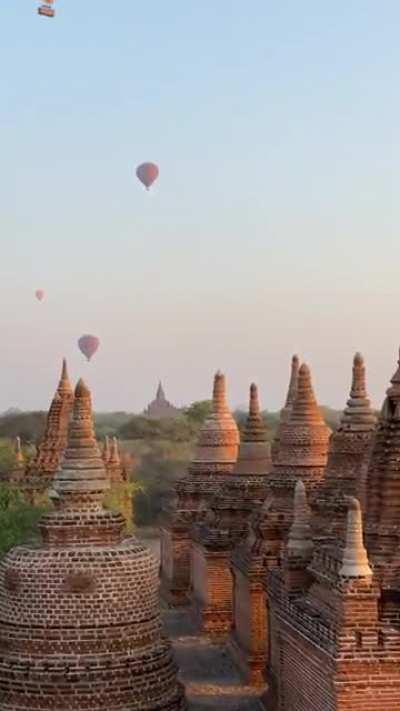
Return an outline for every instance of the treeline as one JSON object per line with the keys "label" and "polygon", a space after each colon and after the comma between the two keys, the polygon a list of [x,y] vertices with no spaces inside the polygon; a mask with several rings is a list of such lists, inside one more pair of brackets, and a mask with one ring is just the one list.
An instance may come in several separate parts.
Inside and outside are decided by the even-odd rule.
{"label": "treeline", "polygon": [[[102,439],[106,436],[116,436],[123,440],[168,440],[174,442],[189,442],[198,435],[199,428],[211,410],[211,401],[206,400],[194,403],[182,411],[182,414],[175,418],[151,419],[145,416],[123,412],[95,413],[95,427],[98,438]],[[0,439],[20,437],[24,444],[37,444],[43,436],[47,413],[42,411],[35,412],[10,412],[0,416]],[[279,422],[279,412],[266,412],[262,413],[267,427],[268,435],[271,440],[274,436]],[[322,411],[328,425],[334,430],[337,426],[341,414],[337,411],[323,406]],[[236,410],[233,414],[240,428],[244,425],[247,413],[241,410]]]}
{"label": "treeline", "polygon": [[[137,486],[134,497],[135,523],[140,526],[156,524],[167,499],[173,490],[176,480],[184,475],[193,456],[200,428],[211,409],[211,402],[207,400],[193,403],[176,418],[154,419],[123,412],[99,413],[95,414],[95,424],[97,437],[101,441],[106,435],[120,438],[122,451],[131,456],[133,466],[131,476]],[[14,461],[11,439],[20,435],[23,445],[24,453],[28,458],[35,451],[31,444],[38,444],[43,434],[47,414],[43,412],[10,412],[0,417],[0,477],[6,477],[13,465]],[[263,417],[267,427],[268,439],[273,441],[279,421],[279,413],[264,412]],[[331,428],[336,429],[339,419],[340,413],[329,408],[322,408],[324,417]],[[247,415],[245,411],[237,410],[233,413],[240,430],[244,426]]]}

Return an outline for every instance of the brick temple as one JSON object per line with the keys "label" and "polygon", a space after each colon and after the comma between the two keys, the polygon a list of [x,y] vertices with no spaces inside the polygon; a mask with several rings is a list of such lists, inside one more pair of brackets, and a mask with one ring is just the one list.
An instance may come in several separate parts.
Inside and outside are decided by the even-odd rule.
{"label": "brick temple", "polygon": [[[400,496],[400,364],[391,381],[378,422],[375,437],[371,439],[368,428],[372,423],[365,399],[362,359],[357,355],[354,363],[356,388],[352,388],[351,400],[359,399],[359,424],[364,425],[358,432],[370,453],[365,477],[365,459],[353,447],[349,453],[349,465],[346,477],[336,476],[338,494],[341,490],[347,507],[346,525],[335,526],[327,519],[328,532],[333,531],[335,535],[320,539],[320,513],[317,507],[317,536],[313,529],[313,507],[306,502],[306,492],[298,492],[293,524],[281,565],[267,572],[265,581],[270,619],[269,662],[267,669],[268,687],[265,697],[267,711],[397,711],[400,707]],[[337,512],[330,501],[327,516],[342,519],[342,504]],[[343,424],[348,421],[349,411],[356,403],[349,403],[341,423],[343,438]],[[349,488],[358,490],[358,497],[346,494]],[[352,464],[356,456],[359,462],[355,473]],[[364,497],[364,517],[360,501]]]}
{"label": "brick temple", "polygon": [[188,474],[176,484],[174,501],[167,513],[166,520],[161,529],[161,577],[162,593],[170,602],[181,603],[187,601],[191,584],[192,526],[204,517],[204,512],[208,510],[209,503],[222,486],[226,478],[230,476],[238,456],[239,432],[226,401],[226,385],[224,375],[219,372],[215,375],[213,389],[212,410],[209,416],[202,425],[194,457],[189,467]]}
{"label": "brick temple", "polygon": [[176,417],[181,414],[181,410],[170,403],[166,398],[164,390],[160,380],[157,390],[155,399],[148,405],[143,414],[147,417],[155,419],[170,417]]}
{"label": "brick temple", "polygon": [[232,624],[233,600],[233,583],[230,562],[232,551],[247,531],[247,523],[255,508],[260,507],[267,493],[267,478],[272,466],[270,446],[267,440],[267,432],[261,416],[257,387],[253,383],[250,389],[249,412],[242,435],[237,462],[231,474],[227,477],[221,489],[210,503],[210,510],[206,520],[197,524],[192,531],[192,599],[202,630],[214,636],[228,633]]}
{"label": "brick temple", "polygon": [[0,706],[3,711],[126,711],[182,711],[187,708],[182,687],[178,681],[169,643],[162,633],[159,607],[157,563],[151,554],[133,537],[123,537],[124,521],[121,514],[104,509],[101,501],[111,485],[93,431],[90,392],[80,380],[75,391],[74,406],[63,463],[53,479],[56,509],[43,516],[40,523],[41,545],[22,545],[11,550],[2,560],[0,566]]}
{"label": "brick temple", "polygon": [[296,355],[292,362],[292,370],[287,401],[279,426],[279,447],[275,448],[274,464],[267,481],[268,493],[262,506],[255,512],[249,534],[234,551],[232,557],[232,567],[234,582],[234,617],[230,640],[230,647],[250,683],[263,685],[268,661],[269,621],[267,599],[263,584],[266,570],[279,565],[282,548],[292,522],[294,489],[298,479],[304,481],[305,487],[315,493],[321,485],[327,460],[330,431],[323,419],[314,394],[309,368],[304,364],[299,368]]}

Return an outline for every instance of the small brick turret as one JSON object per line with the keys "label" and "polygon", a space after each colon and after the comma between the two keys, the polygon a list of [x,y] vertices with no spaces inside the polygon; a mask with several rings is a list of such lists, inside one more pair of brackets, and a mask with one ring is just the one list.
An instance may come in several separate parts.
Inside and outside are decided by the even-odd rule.
{"label": "small brick turret", "polygon": [[260,411],[257,387],[253,383],[250,388],[249,412],[242,436],[237,463],[219,492],[210,503],[210,520],[198,524],[193,531],[194,542],[192,567],[193,601],[203,629],[212,634],[220,635],[228,632],[232,623],[232,605],[233,583],[230,562],[231,555],[235,546],[246,533],[250,516],[262,503],[266,495],[268,474],[271,468],[270,446],[267,440],[267,433]]}
{"label": "small brick turret", "polygon": [[227,404],[225,376],[219,372],[214,377],[212,411],[201,427],[199,438],[194,457],[189,467],[188,474],[176,484],[174,503],[167,512],[165,525],[161,528],[161,569],[162,593],[167,599],[179,604],[187,601],[191,578],[191,526],[202,518],[211,500],[219,491],[227,476],[231,475],[238,456],[239,434],[238,429]]}
{"label": "small brick turret", "polygon": [[346,525],[347,508],[345,496],[356,496],[364,509],[365,491],[365,482],[377,420],[367,395],[364,361],[360,353],[356,353],[353,363],[353,374],[350,395],[340,421],[339,427],[331,437],[324,483],[318,498],[314,503],[313,529],[315,535],[334,541],[338,535],[343,536]]}

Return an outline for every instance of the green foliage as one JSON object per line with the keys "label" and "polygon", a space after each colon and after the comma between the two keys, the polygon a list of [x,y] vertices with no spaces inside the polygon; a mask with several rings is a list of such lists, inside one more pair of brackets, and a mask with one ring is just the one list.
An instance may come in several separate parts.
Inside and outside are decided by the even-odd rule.
{"label": "green foliage", "polygon": [[196,423],[201,425],[205,420],[211,413],[212,409],[212,400],[204,400],[202,401],[196,401],[192,403],[189,407],[185,408],[184,413],[189,420]]}
{"label": "green foliage", "polygon": [[3,554],[14,546],[22,543],[30,538],[34,538],[38,536],[37,528],[37,524],[43,512],[42,508],[35,507],[28,505],[24,499],[22,492],[17,488],[2,481],[0,484],[0,554]]}
{"label": "green foliage", "polygon": [[0,477],[8,476],[10,472],[14,466],[15,462],[15,457],[13,449],[10,442],[6,441],[0,441]]}
{"label": "green foliage", "polygon": [[46,413],[41,411],[36,412],[17,413],[11,412],[0,417],[0,438],[8,438],[13,439],[19,435],[23,443],[36,443],[40,441],[44,431],[46,420]]}
{"label": "green foliage", "polygon": [[116,436],[121,427],[127,423],[132,418],[132,414],[124,412],[112,412],[110,413],[97,413],[94,415],[95,427],[98,439],[104,439],[105,436]]}
{"label": "green foliage", "polygon": [[182,415],[175,418],[164,418],[158,419],[148,418],[144,416],[134,416],[118,430],[118,435],[120,439],[140,440],[168,440],[172,442],[184,442],[192,440],[198,432],[199,425],[185,416],[186,415]]}
{"label": "green foliage", "polygon": [[133,498],[140,489],[140,485],[136,482],[122,482],[124,483],[113,484],[111,488],[107,493],[104,502],[105,508],[121,513],[124,517],[126,521],[126,530],[129,532],[133,530]]}

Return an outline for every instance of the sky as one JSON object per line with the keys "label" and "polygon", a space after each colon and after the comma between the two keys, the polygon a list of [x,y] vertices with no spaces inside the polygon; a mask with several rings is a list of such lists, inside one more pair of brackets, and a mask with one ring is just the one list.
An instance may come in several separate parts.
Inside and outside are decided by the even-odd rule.
{"label": "sky", "polygon": [[[319,403],[343,408],[349,390],[353,352],[361,350],[366,360],[369,390],[374,404],[380,407],[388,381],[395,369],[399,344],[400,178],[400,3],[396,0],[349,0],[335,4],[313,0],[224,0],[135,2],[131,0],[57,0],[54,20],[38,16],[35,0],[7,0],[0,4],[0,327],[0,411],[12,406],[29,409],[46,408],[56,386],[63,356],[67,357],[72,378],[84,377],[92,390],[96,410],[140,411],[153,397],[160,378],[170,400],[179,405],[210,397],[214,371],[221,368],[227,375],[230,405],[245,404],[250,381],[258,382],[263,408],[277,410],[285,397],[291,354],[297,352],[310,366]],[[134,177],[137,164],[150,160],[160,164],[160,178],[148,194]],[[75,346],[82,333],[96,333],[102,344],[89,365]],[[39,304],[32,294],[38,287],[46,290],[46,299]]]}

